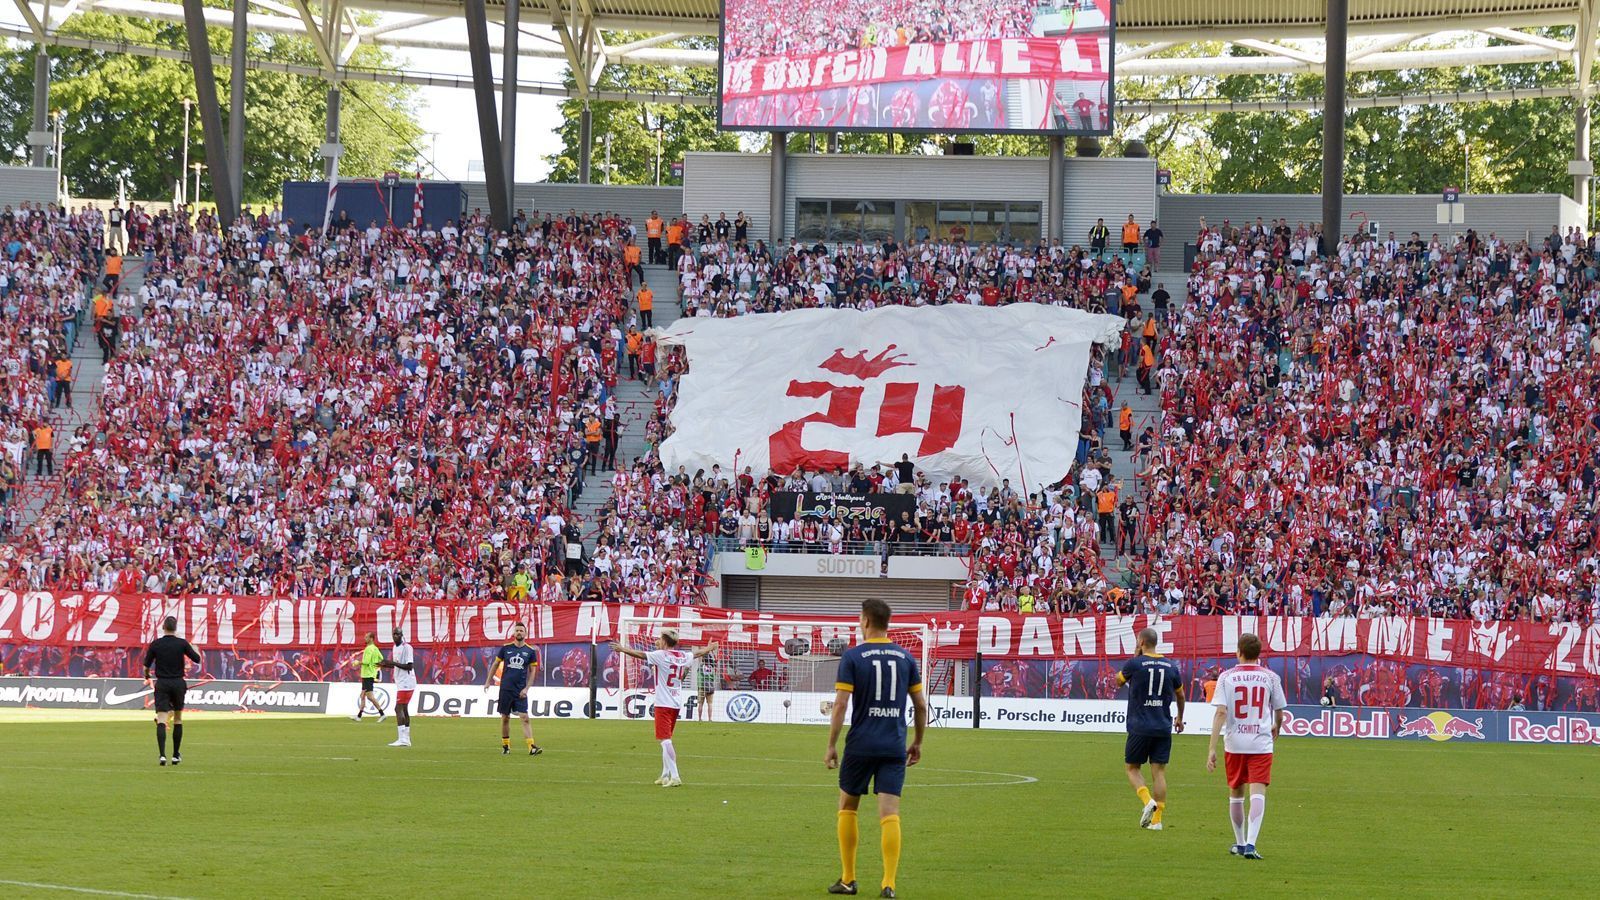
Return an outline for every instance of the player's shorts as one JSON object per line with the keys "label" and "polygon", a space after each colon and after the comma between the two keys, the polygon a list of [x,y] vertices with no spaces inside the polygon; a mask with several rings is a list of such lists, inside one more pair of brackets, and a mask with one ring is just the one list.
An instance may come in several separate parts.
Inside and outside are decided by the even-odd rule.
{"label": "player's shorts", "polygon": [[1225,759],[1227,779],[1230,788],[1239,788],[1251,783],[1270,784],[1271,769],[1273,757],[1272,753],[1258,754],[1245,754],[1225,753]]}
{"label": "player's shorts", "polygon": [[1129,733],[1125,744],[1125,763],[1129,765],[1143,765],[1147,763],[1165,765],[1169,762],[1172,739],[1171,734],[1141,734]]}
{"label": "player's shorts", "polygon": [[396,690],[396,704],[409,704],[414,694],[414,690]]}
{"label": "player's shorts", "polygon": [[367,677],[363,677],[361,680],[361,689],[363,693],[373,691],[375,686],[375,678]]}
{"label": "player's shorts", "polygon": [[681,710],[676,708],[657,706],[654,711],[655,735],[656,740],[667,740],[672,738]]}
{"label": "player's shorts", "polygon": [[857,756],[846,752],[842,757],[839,776],[839,786],[844,793],[854,796],[861,796],[871,791],[880,794],[902,795],[906,769],[905,756],[891,757]]}
{"label": "player's shorts", "polygon": [[153,703],[155,712],[180,712],[184,710],[185,706],[186,680],[179,678],[161,678],[155,680],[153,686]]}
{"label": "player's shorts", "polygon": [[504,716],[515,714],[523,714],[528,712],[528,704],[526,696],[520,696],[521,687],[509,689],[502,688],[498,696],[497,709],[499,715]]}

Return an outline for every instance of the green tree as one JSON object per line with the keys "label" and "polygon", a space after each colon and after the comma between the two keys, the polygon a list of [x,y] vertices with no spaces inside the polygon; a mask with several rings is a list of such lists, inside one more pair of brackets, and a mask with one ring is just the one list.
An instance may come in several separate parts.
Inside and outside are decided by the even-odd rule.
{"label": "green tree", "polygon": [[[175,60],[52,47],[51,107],[65,113],[63,167],[72,196],[114,197],[121,176],[131,197],[148,200],[170,199],[182,156],[184,119],[183,98],[195,98],[190,66]],[[244,203],[259,203],[276,199],[285,180],[320,179],[324,166],[317,152],[323,141],[327,84],[319,78],[251,70],[247,80]],[[412,169],[418,154],[414,147],[420,135],[411,86],[365,83],[343,85],[345,100],[341,111],[342,175],[367,178],[395,168]],[[26,134],[31,124],[33,45],[18,45],[0,51],[0,145],[15,162],[26,156]],[[72,17],[62,31],[149,46],[185,46],[182,25],[87,13]],[[316,66],[316,54],[307,40],[281,35],[251,34],[250,56]],[[351,58],[352,67],[393,68],[393,61],[383,49],[364,45]],[[204,162],[204,140],[197,113],[191,117],[189,160]],[[225,65],[216,69],[226,125],[230,73]],[[226,54],[231,37],[226,29],[211,29],[213,51]]]}
{"label": "green tree", "polygon": [[[710,106],[589,101],[592,119],[591,181],[605,181],[605,145],[609,134],[612,184],[656,184],[659,147],[660,184],[681,184],[681,177],[672,175],[672,164],[682,160],[687,151],[739,151],[739,136],[717,129],[716,111]],[[715,95],[717,74],[715,69],[654,66],[607,65],[595,89],[699,95]],[[562,151],[547,158],[552,182],[576,183],[579,175],[580,118],[584,101],[570,98],[560,104]],[[691,48],[715,48],[716,38],[684,38],[676,45]],[[609,45],[636,40],[640,35],[613,33],[605,35]],[[570,69],[563,80],[570,87],[576,84]]]}

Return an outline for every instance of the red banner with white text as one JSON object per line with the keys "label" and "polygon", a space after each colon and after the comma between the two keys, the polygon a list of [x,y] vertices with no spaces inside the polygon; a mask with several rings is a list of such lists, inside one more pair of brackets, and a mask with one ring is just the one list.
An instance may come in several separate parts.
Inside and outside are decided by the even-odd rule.
{"label": "red banner with white text", "polygon": [[1082,81],[1103,81],[1108,78],[1102,35],[1089,34],[1065,38],[1015,38],[853,49],[807,56],[777,57],[727,62],[724,66],[723,97],[730,99],[873,84],[911,82],[941,78],[988,79],[1047,79],[1070,78]]}
{"label": "red banner with white text", "polygon": [[[621,616],[698,619],[708,626],[680,628],[689,644],[721,637],[781,651],[784,642],[799,633],[790,618],[716,608],[587,603],[558,605],[502,602],[430,602],[388,599],[290,598],[0,591],[0,645],[125,648],[141,647],[155,636],[165,616],[177,617],[181,633],[201,649],[236,650],[332,649],[359,647],[370,630],[387,644],[391,630],[399,626],[419,646],[482,647],[505,642],[515,622],[526,622],[535,643],[586,643],[612,640]],[[1375,619],[1225,616],[1060,616],[952,612],[897,615],[897,626],[929,625],[938,657],[1036,660],[1118,658],[1135,654],[1137,633],[1146,626],[1157,631],[1159,652],[1183,658],[1231,656],[1241,633],[1259,634],[1268,656],[1325,656],[1355,654],[1422,665],[1469,667],[1534,675],[1600,677],[1600,624],[1468,621],[1395,617]],[[817,617],[848,632],[854,619]]]}

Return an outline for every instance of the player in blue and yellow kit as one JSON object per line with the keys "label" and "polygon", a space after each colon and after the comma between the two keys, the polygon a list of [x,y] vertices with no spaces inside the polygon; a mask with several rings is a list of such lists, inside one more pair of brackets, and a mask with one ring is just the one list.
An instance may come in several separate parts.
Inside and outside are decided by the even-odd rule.
{"label": "player in blue and yellow kit", "polygon": [[[1181,672],[1173,661],[1155,652],[1160,637],[1155,630],[1147,628],[1138,633],[1139,654],[1128,661],[1118,675],[1118,683],[1129,685],[1126,725],[1128,734],[1125,750],[1127,776],[1142,804],[1140,827],[1161,831],[1166,799],[1165,769],[1169,760],[1173,732],[1182,733],[1185,698]],[[1151,786],[1147,786],[1141,770],[1147,762],[1151,770]],[[1176,703],[1177,717],[1172,717],[1171,708]]]}
{"label": "player in blue and yellow kit", "polygon": [[537,649],[525,642],[526,628],[521,622],[513,627],[513,642],[501,647],[495,656],[496,664],[490,665],[484,688],[487,693],[498,669],[501,673],[501,679],[497,710],[502,719],[502,754],[510,754],[510,718],[513,713],[520,715],[525,741],[530,755],[539,755],[543,751],[534,741],[528,713],[528,692],[533,673],[538,667]]}
{"label": "player in blue and yellow kit", "polygon": [[[837,827],[843,874],[829,889],[829,894],[857,894],[855,870],[858,835],[858,809],[861,797],[871,787],[878,795],[884,873],[880,897],[895,897],[894,887],[901,849],[900,802],[907,765],[917,764],[929,714],[915,657],[889,639],[890,605],[879,599],[869,599],[862,603],[861,628],[866,641],[846,651],[840,659],[825,762],[828,768],[839,768],[840,798]],[[847,707],[852,718],[841,766],[837,745]],[[914,740],[906,746],[906,706],[908,699],[914,709]]]}

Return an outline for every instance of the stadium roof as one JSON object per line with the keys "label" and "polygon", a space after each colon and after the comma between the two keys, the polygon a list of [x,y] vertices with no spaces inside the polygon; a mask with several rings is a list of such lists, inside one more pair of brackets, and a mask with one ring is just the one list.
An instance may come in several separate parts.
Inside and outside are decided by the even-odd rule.
{"label": "stadium roof", "polygon": [[[1321,35],[1326,19],[1326,0],[1121,0],[1117,5],[1117,19],[1125,37],[1148,39],[1177,35],[1189,41],[1249,31],[1248,37],[1271,38]],[[1539,24],[1572,24],[1584,2],[1577,0],[1350,0],[1351,32],[1413,30],[1420,25],[1432,28],[1521,27]],[[577,21],[590,14],[603,30],[670,31],[686,34],[716,34],[722,0],[553,0],[549,3],[525,0],[521,14],[523,21],[551,21],[558,15],[566,21]],[[352,7],[443,16],[461,15],[462,0],[347,0]],[[505,6],[505,0],[488,0],[491,18]]]}
{"label": "stadium roof", "polygon": [[[1349,0],[1350,72],[1442,67],[1569,62],[1577,72],[1576,82],[1505,93],[1505,97],[1471,94],[1418,97],[1351,98],[1351,105],[1494,100],[1528,96],[1589,95],[1600,0]],[[1321,73],[1327,0],[1124,0],[1117,4],[1118,25],[1117,78]],[[521,81],[520,92],[607,99],[704,104],[710,98],[667,94],[629,94],[595,90],[601,70],[612,64],[711,66],[717,62],[714,50],[676,46],[682,36],[717,34],[722,0],[521,0],[518,56],[564,60],[580,77],[577,86]],[[251,0],[250,30],[305,35],[317,46],[321,67],[294,66],[267,59],[252,60],[251,66],[352,81],[387,81],[467,88],[465,58],[457,72],[365,71],[348,65],[353,50],[364,44],[406,49],[466,51],[465,28],[456,36],[436,24],[464,17],[465,0]],[[50,44],[185,58],[185,50],[80,37],[62,28],[74,16],[89,11],[145,19],[182,22],[180,0],[72,0],[47,8],[22,0],[13,0],[27,25],[0,27],[0,35]],[[1139,103],[1156,112],[1202,107],[1211,111],[1257,105],[1257,101],[1211,101],[1182,97],[1171,102]],[[204,11],[210,25],[231,28],[231,11],[210,6]],[[1183,47],[1217,42],[1249,52],[1210,49],[1182,54]],[[490,20],[501,21],[507,0],[485,0]],[[1571,28],[1574,39],[1534,30],[1553,26]],[[499,51],[499,34],[491,34],[491,49]],[[360,11],[381,13],[377,23]]]}

